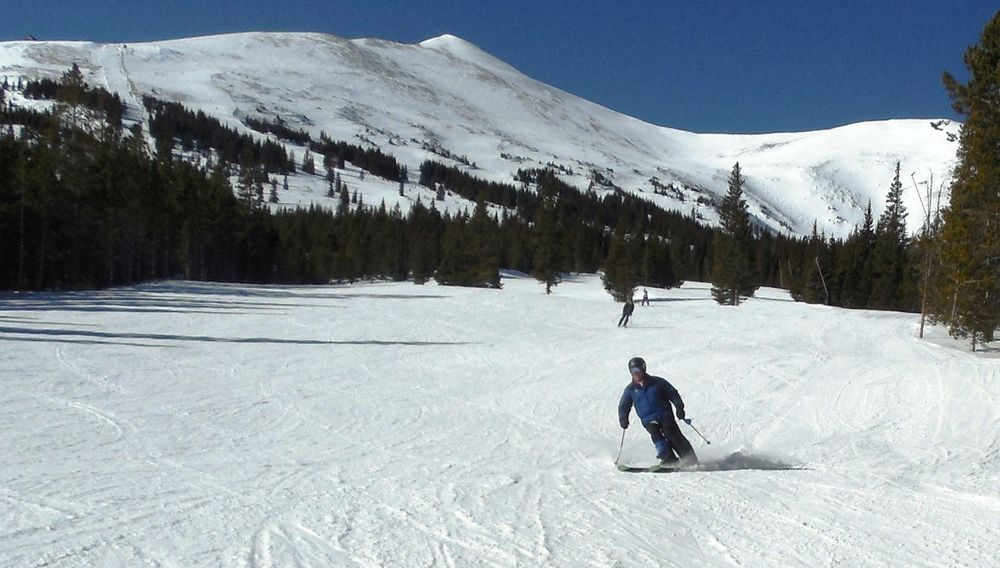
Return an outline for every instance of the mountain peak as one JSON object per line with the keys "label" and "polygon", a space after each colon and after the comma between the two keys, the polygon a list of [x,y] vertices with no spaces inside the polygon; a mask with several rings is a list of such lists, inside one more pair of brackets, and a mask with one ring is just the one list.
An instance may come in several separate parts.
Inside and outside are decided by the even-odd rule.
{"label": "mountain peak", "polygon": [[464,60],[479,62],[483,62],[488,61],[492,63],[499,63],[509,67],[509,65],[497,59],[474,44],[452,34],[445,34],[422,41],[418,44],[420,47],[444,52]]}
{"label": "mountain peak", "polygon": [[439,49],[478,49],[475,45],[455,35],[446,33],[442,35],[425,40],[419,43],[420,46],[425,47]]}

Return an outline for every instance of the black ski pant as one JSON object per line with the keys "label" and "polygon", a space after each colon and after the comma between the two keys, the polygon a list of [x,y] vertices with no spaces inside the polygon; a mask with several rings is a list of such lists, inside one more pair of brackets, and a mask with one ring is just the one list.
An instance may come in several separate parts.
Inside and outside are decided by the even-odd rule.
{"label": "black ski pant", "polygon": [[620,319],[618,323],[618,327],[627,327],[627,324],[631,314],[623,314]]}
{"label": "black ski pant", "polygon": [[649,423],[644,426],[655,445],[659,442],[666,440],[670,447],[672,452],[676,455],[679,460],[691,463],[697,463],[697,457],[690,443],[682,433],[672,416],[666,416],[658,421]]}

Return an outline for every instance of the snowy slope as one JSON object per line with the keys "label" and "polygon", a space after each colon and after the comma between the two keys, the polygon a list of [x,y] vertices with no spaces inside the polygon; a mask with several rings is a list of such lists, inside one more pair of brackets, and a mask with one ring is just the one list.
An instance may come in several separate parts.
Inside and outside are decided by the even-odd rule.
{"label": "snowy slope", "polygon": [[[0,77],[56,77],[76,61],[90,81],[119,93],[138,108],[143,93],[175,101],[210,114],[236,128],[244,116],[285,119],[291,126],[355,143],[376,145],[406,164],[413,173],[426,158],[452,163],[442,155],[464,157],[477,166],[473,175],[509,183],[517,168],[559,167],[565,180],[583,189],[594,170],[624,190],[641,194],[667,208],[695,213],[711,224],[718,220],[712,202],[726,192],[726,177],[738,160],[748,181],[748,203],[759,223],[779,231],[807,234],[815,219],[830,235],[846,235],[860,220],[870,199],[876,215],[881,211],[896,161],[901,161],[911,228],[920,226],[921,208],[915,185],[932,181],[936,190],[948,177],[957,146],[947,138],[960,127],[951,122],[934,129],[931,118],[862,123],[824,131],[751,135],[697,134],[645,123],[538,82],[461,39],[447,35],[411,45],[372,39],[349,40],[322,33],[248,33],[126,45],[73,42],[0,42]],[[369,195],[365,203],[399,203],[405,210],[417,195],[431,195],[414,186],[400,199],[393,184],[358,180],[356,185]],[[284,201],[291,203],[324,203],[325,182],[301,176],[291,181],[296,191]],[[656,186],[671,188],[654,194]]]}
{"label": "snowy slope", "polygon": [[[716,306],[703,283],[651,293],[652,307],[639,307],[628,329],[615,328],[619,311],[592,275],[564,281],[549,297],[534,280],[507,277],[503,291],[392,284],[314,287],[264,287],[178,282],[86,293],[8,295],[0,297],[0,454],[0,566],[719,566],[997,566],[1000,533],[1000,358],[954,345],[939,328],[925,342],[915,338],[916,318],[910,314],[843,310],[791,302],[783,292],[767,289],[738,309]],[[733,465],[796,466],[797,470],[735,469],[706,473],[622,474],[613,465],[621,439],[614,408],[628,379],[624,362],[639,354],[680,389],[695,425],[713,442],[709,447],[682,425],[703,461]],[[636,424],[625,432],[623,460],[648,464],[654,449]]]}

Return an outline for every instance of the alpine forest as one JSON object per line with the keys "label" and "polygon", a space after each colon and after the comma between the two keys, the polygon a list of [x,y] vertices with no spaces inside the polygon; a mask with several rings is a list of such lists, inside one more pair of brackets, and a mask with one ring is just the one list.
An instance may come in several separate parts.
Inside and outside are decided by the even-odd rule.
{"label": "alpine forest", "polygon": [[[426,160],[412,173],[384,147],[291,129],[282,122],[247,118],[239,131],[179,103],[145,95],[142,109],[131,109],[118,95],[86,83],[78,66],[67,69],[60,79],[3,81],[0,99],[0,289],[20,292],[106,288],[159,279],[180,279],[254,283],[307,284],[386,280],[501,289],[501,270],[531,274],[549,294],[571,273],[600,273],[611,299],[626,302],[642,287],[675,287],[686,281],[710,281],[716,302],[736,309],[762,286],[785,288],[799,301],[847,308],[910,311],[927,321],[945,324],[953,335],[967,339],[971,348],[993,340],[1000,321],[1000,70],[1000,13],[986,25],[978,42],[966,51],[967,83],[945,72],[942,80],[955,110],[965,117],[947,202],[931,192],[921,196],[923,211],[906,211],[902,195],[910,190],[898,163],[883,172],[889,189],[877,220],[869,202],[864,221],[845,238],[829,238],[815,227],[807,237],[776,233],[756,224],[747,209],[745,173],[737,162],[718,192],[719,227],[709,226],[693,215],[663,209],[638,193],[615,187],[581,190],[562,181],[557,167],[520,169],[507,183],[477,177],[475,165],[452,153],[441,161]],[[401,196],[418,186],[430,190],[404,213],[398,206],[364,202],[342,176],[347,170],[397,183]],[[282,205],[290,176],[324,176],[326,202],[303,208]],[[907,217],[921,216],[918,233],[907,234]],[[442,207],[445,199],[466,200],[468,207]]]}

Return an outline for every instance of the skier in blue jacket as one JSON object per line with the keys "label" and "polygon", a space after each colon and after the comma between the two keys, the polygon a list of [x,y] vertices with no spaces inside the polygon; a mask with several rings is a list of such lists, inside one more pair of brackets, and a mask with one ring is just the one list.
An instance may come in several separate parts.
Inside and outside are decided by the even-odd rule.
{"label": "skier in blue jacket", "polygon": [[629,425],[629,414],[633,406],[643,426],[649,433],[656,449],[658,459],[665,465],[687,465],[697,463],[697,457],[690,443],[681,432],[673,416],[672,404],[678,419],[685,420],[684,404],[677,390],[665,379],[647,374],[645,361],[640,357],[634,357],[627,363],[633,381],[625,388],[619,403],[618,410],[620,426],[626,430]]}

